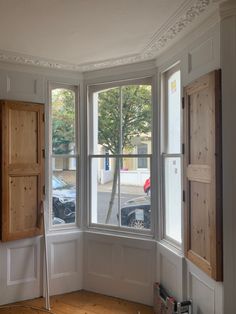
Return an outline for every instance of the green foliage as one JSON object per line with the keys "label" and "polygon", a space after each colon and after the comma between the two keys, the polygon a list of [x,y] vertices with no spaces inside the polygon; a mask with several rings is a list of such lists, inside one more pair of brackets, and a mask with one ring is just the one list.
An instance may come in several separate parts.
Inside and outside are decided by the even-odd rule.
{"label": "green foliage", "polygon": [[132,85],[128,86],[121,87],[122,106],[120,106],[120,88],[115,88],[99,93],[98,104],[99,104],[98,115],[98,142],[113,154],[118,154],[123,152],[119,150],[131,150],[134,146],[131,140],[136,137],[146,135],[151,132],[151,87],[144,85]]}
{"label": "green foliage", "polygon": [[73,150],[75,141],[75,96],[74,92],[66,89],[54,89],[52,93],[52,145],[54,154],[67,154]]}

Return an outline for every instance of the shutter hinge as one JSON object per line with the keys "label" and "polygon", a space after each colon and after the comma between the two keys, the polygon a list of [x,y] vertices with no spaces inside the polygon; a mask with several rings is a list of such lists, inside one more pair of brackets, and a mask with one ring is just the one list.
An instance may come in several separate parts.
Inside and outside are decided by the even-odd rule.
{"label": "shutter hinge", "polygon": [[182,143],[182,153],[184,156],[185,152],[185,145],[186,144]]}
{"label": "shutter hinge", "polygon": [[45,195],[46,194],[45,185],[43,185],[43,195]]}
{"label": "shutter hinge", "polygon": [[183,190],[182,195],[182,200],[184,203],[186,199],[185,194],[185,190]]}
{"label": "shutter hinge", "polygon": [[186,108],[185,107],[185,100],[183,96],[182,98],[182,109]]}
{"label": "shutter hinge", "polygon": [[42,117],[42,121],[45,122],[45,114],[43,112]]}
{"label": "shutter hinge", "polygon": [[42,156],[45,160],[45,149],[42,149]]}

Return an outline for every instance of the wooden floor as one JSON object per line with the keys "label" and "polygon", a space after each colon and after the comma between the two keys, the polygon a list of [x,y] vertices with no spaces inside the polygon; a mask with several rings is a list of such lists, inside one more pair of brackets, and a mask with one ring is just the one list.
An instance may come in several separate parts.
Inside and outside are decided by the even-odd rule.
{"label": "wooden floor", "polygon": [[[146,306],[138,303],[130,302],[120,299],[106,296],[94,293],[85,291],[78,291],[80,292],[75,292],[58,296],[51,297],[51,313],[56,314],[124,314],[153,314],[153,310],[152,307]],[[44,308],[44,301],[43,297],[38,299],[31,300],[18,303],[15,305],[23,305],[27,307],[21,307],[0,308],[0,314],[36,314],[46,313],[33,308],[34,307]],[[30,308],[27,306],[31,306],[32,308]]]}

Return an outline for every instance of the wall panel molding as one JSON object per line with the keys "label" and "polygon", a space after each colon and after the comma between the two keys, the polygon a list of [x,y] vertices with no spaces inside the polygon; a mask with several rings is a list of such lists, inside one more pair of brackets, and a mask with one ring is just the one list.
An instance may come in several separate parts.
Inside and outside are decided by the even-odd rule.
{"label": "wall panel molding", "polygon": [[37,257],[39,253],[35,244],[25,245],[27,246],[17,247],[7,247],[7,263],[8,267],[7,272],[7,285],[14,285],[21,284],[38,280],[38,274],[37,270],[38,268],[38,264]]}
{"label": "wall panel molding", "polygon": [[213,287],[211,287],[204,281],[194,274],[190,272],[189,275],[189,297],[193,302],[193,311],[197,313],[200,311],[203,313],[214,314],[215,312],[215,291]]}
{"label": "wall panel molding", "polygon": [[142,286],[147,288],[153,285],[153,277],[150,272],[150,269],[152,269],[152,260],[146,257],[150,255],[150,249],[142,249],[138,247],[134,247],[125,245],[123,247],[122,245],[123,255],[122,263],[125,267],[122,268],[121,278],[125,282],[137,285]]}
{"label": "wall panel molding", "polygon": [[175,297],[178,301],[182,301],[186,298],[185,287],[185,282],[184,278],[185,272],[185,260],[183,255],[177,253],[170,248],[162,244],[157,242],[157,281],[161,283],[171,296]]}
{"label": "wall panel molding", "polygon": [[[111,243],[104,243],[97,241],[88,241],[88,263],[87,267],[89,275],[101,277],[101,278],[112,279],[113,275],[113,271],[112,267],[113,263],[113,248]],[[99,254],[96,253],[99,252]]]}
{"label": "wall panel molding", "polygon": [[85,233],[84,254],[84,289],[130,300],[152,305],[152,296],[153,284],[155,280],[155,242],[151,240],[134,239],[91,233]]}
{"label": "wall panel molding", "polygon": [[83,232],[73,232],[75,233],[54,234],[49,234],[47,238],[48,239],[49,255],[48,259],[49,267],[49,272],[50,294],[53,295],[60,294],[68,292],[75,291],[82,289],[83,267]]}
{"label": "wall panel molding", "polygon": [[41,296],[41,282],[40,278],[41,270],[41,248],[40,244],[41,238],[39,237],[17,241],[1,243],[0,248],[0,266],[1,264],[0,273],[0,304],[4,304],[37,297]]}
{"label": "wall panel molding", "polygon": [[193,300],[193,305],[194,313],[220,314],[224,313],[223,308],[223,285],[221,282],[217,282],[208,276],[202,271],[189,261],[187,261],[187,298]]}
{"label": "wall panel molding", "polygon": [[44,90],[43,77],[37,74],[24,73],[20,72],[12,71],[1,71],[0,76],[0,96],[2,99],[19,100],[35,102],[42,103],[44,102]]}
{"label": "wall panel molding", "polygon": [[51,278],[53,279],[58,278],[62,278],[67,276],[71,276],[75,275],[78,271],[78,265],[77,248],[78,242],[77,244],[77,239],[72,239],[74,240],[64,241],[60,241],[51,243],[50,249],[51,253]]}

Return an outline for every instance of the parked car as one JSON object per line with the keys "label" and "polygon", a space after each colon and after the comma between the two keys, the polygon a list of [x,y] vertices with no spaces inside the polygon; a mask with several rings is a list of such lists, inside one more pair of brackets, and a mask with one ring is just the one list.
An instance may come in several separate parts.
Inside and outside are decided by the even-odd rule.
{"label": "parked car", "polygon": [[[76,191],[75,187],[72,186],[63,181],[62,179],[55,176],[53,176],[52,181],[52,185],[53,207],[53,214],[54,218],[59,218],[65,222],[66,223],[71,223],[75,222],[75,215],[76,195]],[[58,224],[57,220],[55,224]],[[53,223],[54,225],[54,220]],[[61,223],[63,222],[58,222]]]}
{"label": "parked car", "polygon": [[149,196],[150,196],[151,190],[151,185],[150,178],[148,178],[145,182],[143,188],[144,188],[144,192]]}
{"label": "parked car", "polygon": [[124,204],[121,209],[121,225],[124,226],[140,229],[150,229],[151,226],[150,221],[151,208],[150,203],[150,196],[145,196],[136,198],[130,200],[125,203]]}

